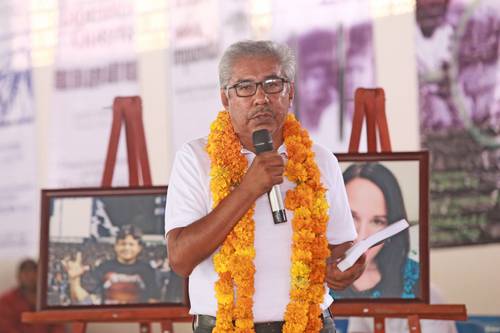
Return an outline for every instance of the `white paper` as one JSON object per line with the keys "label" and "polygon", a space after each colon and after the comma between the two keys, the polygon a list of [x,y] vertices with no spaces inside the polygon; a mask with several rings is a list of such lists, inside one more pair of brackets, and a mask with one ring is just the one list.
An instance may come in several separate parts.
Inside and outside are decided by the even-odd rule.
{"label": "white paper", "polygon": [[359,258],[360,256],[370,248],[378,243],[379,243],[392,236],[393,236],[409,227],[409,223],[404,219],[402,219],[371,235],[367,238],[357,243],[345,252],[345,257],[342,261],[337,264],[338,270],[344,271],[351,267]]}

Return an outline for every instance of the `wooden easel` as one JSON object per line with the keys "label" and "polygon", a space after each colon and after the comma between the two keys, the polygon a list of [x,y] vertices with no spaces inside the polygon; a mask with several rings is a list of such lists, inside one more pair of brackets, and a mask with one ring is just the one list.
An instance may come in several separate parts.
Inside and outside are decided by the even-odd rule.
{"label": "wooden easel", "polygon": [[374,333],[385,333],[385,318],[407,318],[408,322],[409,332],[414,333],[421,333],[420,323],[420,319],[463,320],[467,320],[466,307],[462,304],[425,304],[403,303],[386,303],[374,304],[346,303],[334,302],[330,308],[334,316],[345,317],[351,316],[362,317],[374,317]]}
{"label": "wooden easel", "polygon": [[[431,304],[395,303],[364,304],[354,303],[338,303],[334,302],[331,307],[332,313],[336,316],[347,316],[370,317],[374,317],[374,333],[385,333],[385,318],[408,318],[409,332],[414,333],[421,333],[420,323],[420,319],[466,320],[467,317],[465,305],[442,304],[438,305]],[[366,118],[367,145],[369,153],[377,153],[377,132],[379,140],[381,151],[387,153],[392,152],[385,110],[385,94],[382,88],[369,89],[357,88],[355,95],[355,110],[353,118],[353,125],[349,145],[349,153],[358,153],[363,123]]]}
{"label": "wooden easel", "polygon": [[[22,321],[28,323],[70,323],[72,333],[84,333],[88,322],[139,322],[139,333],[151,333],[151,323],[160,322],[162,333],[173,333],[173,322],[190,322],[192,317],[188,314],[188,307],[170,306],[161,308],[155,307],[127,307],[111,309],[78,309],[48,310],[33,312],[26,312],[22,314]],[[101,187],[111,187],[122,125],[125,125],[129,175],[129,186],[150,186],[152,183],[142,118],[142,104],[140,96],[116,97],[113,103],[113,119],[105,165],[101,183]]]}
{"label": "wooden easel", "polygon": [[366,117],[366,132],[368,152],[373,153],[377,151],[377,138],[376,134],[378,133],[382,152],[392,152],[385,110],[385,94],[383,88],[368,89],[362,88],[358,88],[355,93],[355,110],[353,118],[353,125],[350,138],[349,147],[349,153],[355,153],[359,152],[359,147],[363,122]]}
{"label": "wooden easel", "polygon": [[150,186],[152,183],[144,129],[142,118],[142,102],[139,96],[131,97],[115,97],[113,104],[113,118],[104,170],[101,183],[101,187],[110,187],[112,182],[113,175],[122,125],[125,125],[129,176],[129,186],[138,186],[142,183],[143,186]]}

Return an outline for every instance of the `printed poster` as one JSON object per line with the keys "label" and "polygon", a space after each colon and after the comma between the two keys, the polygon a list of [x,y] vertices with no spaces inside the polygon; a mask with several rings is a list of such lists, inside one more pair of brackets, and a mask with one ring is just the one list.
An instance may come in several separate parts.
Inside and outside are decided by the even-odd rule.
{"label": "printed poster", "polygon": [[[49,132],[48,182],[51,187],[99,186],[104,168],[112,120],[112,109],[113,99],[118,96],[130,96],[139,94],[137,78],[137,57],[134,47],[134,2],[130,0],[91,0],[81,1],[59,0],[59,36],[55,62],[53,105]],[[122,128],[113,185],[128,185],[128,171],[127,166],[124,128]]]}
{"label": "printed poster", "polygon": [[500,24],[500,2],[493,0],[453,0],[447,1],[416,2],[416,45],[419,81],[421,145],[431,153],[430,178],[430,227],[431,245],[435,247],[482,244],[500,241],[500,65],[499,58]]}
{"label": "printed poster", "polygon": [[[296,81],[297,95],[292,109],[315,141],[336,152],[346,152],[351,128],[351,121],[354,110],[354,90],[358,87],[371,88],[375,85],[373,37],[369,0],[291,2],[273,1],[267,3],[256,1],[245,1],[225,2],[214,0],[197,0],[186,2],[174,2],[171,8],[172,16],[171,40],[172,96],[173,147],[176,152],[185,141],[208,134],[209,126],[222,107],[219,95],[218,70],[217,66],[225,48],[234,42],[245,39],[271,39],[290,44],[297,56],[298,66]],[[364,149],[366,139],[362,136],[360,150]]]}
{"label": "printed poster", "polygon": [[172,132],[173,151],[177,151],[183,143],[202,136],[208,135],[210,124],[215,119],[218,112],[222,110],[219,91],[218,68],[219,61],[225,48],[236,41],[250,38],[248,5],[243,1],[196,0],[173,2],[171,9],[171,47],[170,52],[172,116],[173,127]]}
{"label": "printed poster", "polygon": [[[311,138],[334,152],[347,153],[354,110],[354,93],[357,88],[375,88],[375,71],[373,27],[369,0],[317,1],[297,1],[287,2],[275,1],[272,38],[289,44],[295,51],[297,57],[296,94],[294,105],[294,112],[303,125],[308,129]],[[360,151],[366,150],[366,138],[363,133],[360,142]]]}
{"label": "printed poster", "polygon": [[2,175],[0,179],[0,223],[2,230],[0,234],[0,257],[16,258],[20,256],[34,255],[38,249],[38,220],[37,161],[35,124],[35,110],[33,92],[33,84],[30,51],[30,25],[29,8],[24,2],[0,0],[0,20],[2,27],[0,34],[0,163],[2,167]]}

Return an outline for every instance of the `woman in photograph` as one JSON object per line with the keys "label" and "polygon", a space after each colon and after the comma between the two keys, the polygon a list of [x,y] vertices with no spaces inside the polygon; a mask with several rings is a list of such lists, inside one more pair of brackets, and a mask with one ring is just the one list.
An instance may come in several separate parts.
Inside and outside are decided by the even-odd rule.
{"label": "woman in photograph", "polygon": [[[397,180],[391,171],[379,163],[365,163],[350,165],[343,173],[347,194],[358,235],[358,240],[363,239],[391,224],[407,217],[401,190]],[[334,298],[414,298],[418,295],[419,263],[409,258],[410,245],[408,228],[398,234],[390,238],[383,243],[367,250],[366,270],[348,289],[341,291],[331,291]]]}

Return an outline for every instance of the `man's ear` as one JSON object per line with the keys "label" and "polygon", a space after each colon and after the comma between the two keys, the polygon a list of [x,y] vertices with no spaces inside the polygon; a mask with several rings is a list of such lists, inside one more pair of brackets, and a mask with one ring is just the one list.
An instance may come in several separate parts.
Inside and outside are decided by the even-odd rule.
{"label": "man's ear", "polygon": [[224,89],[220,89],[220,96],[222,104],[223,105],[225,110],[229,110],[229,99],[227,95],[226,94],[226,90]]}

